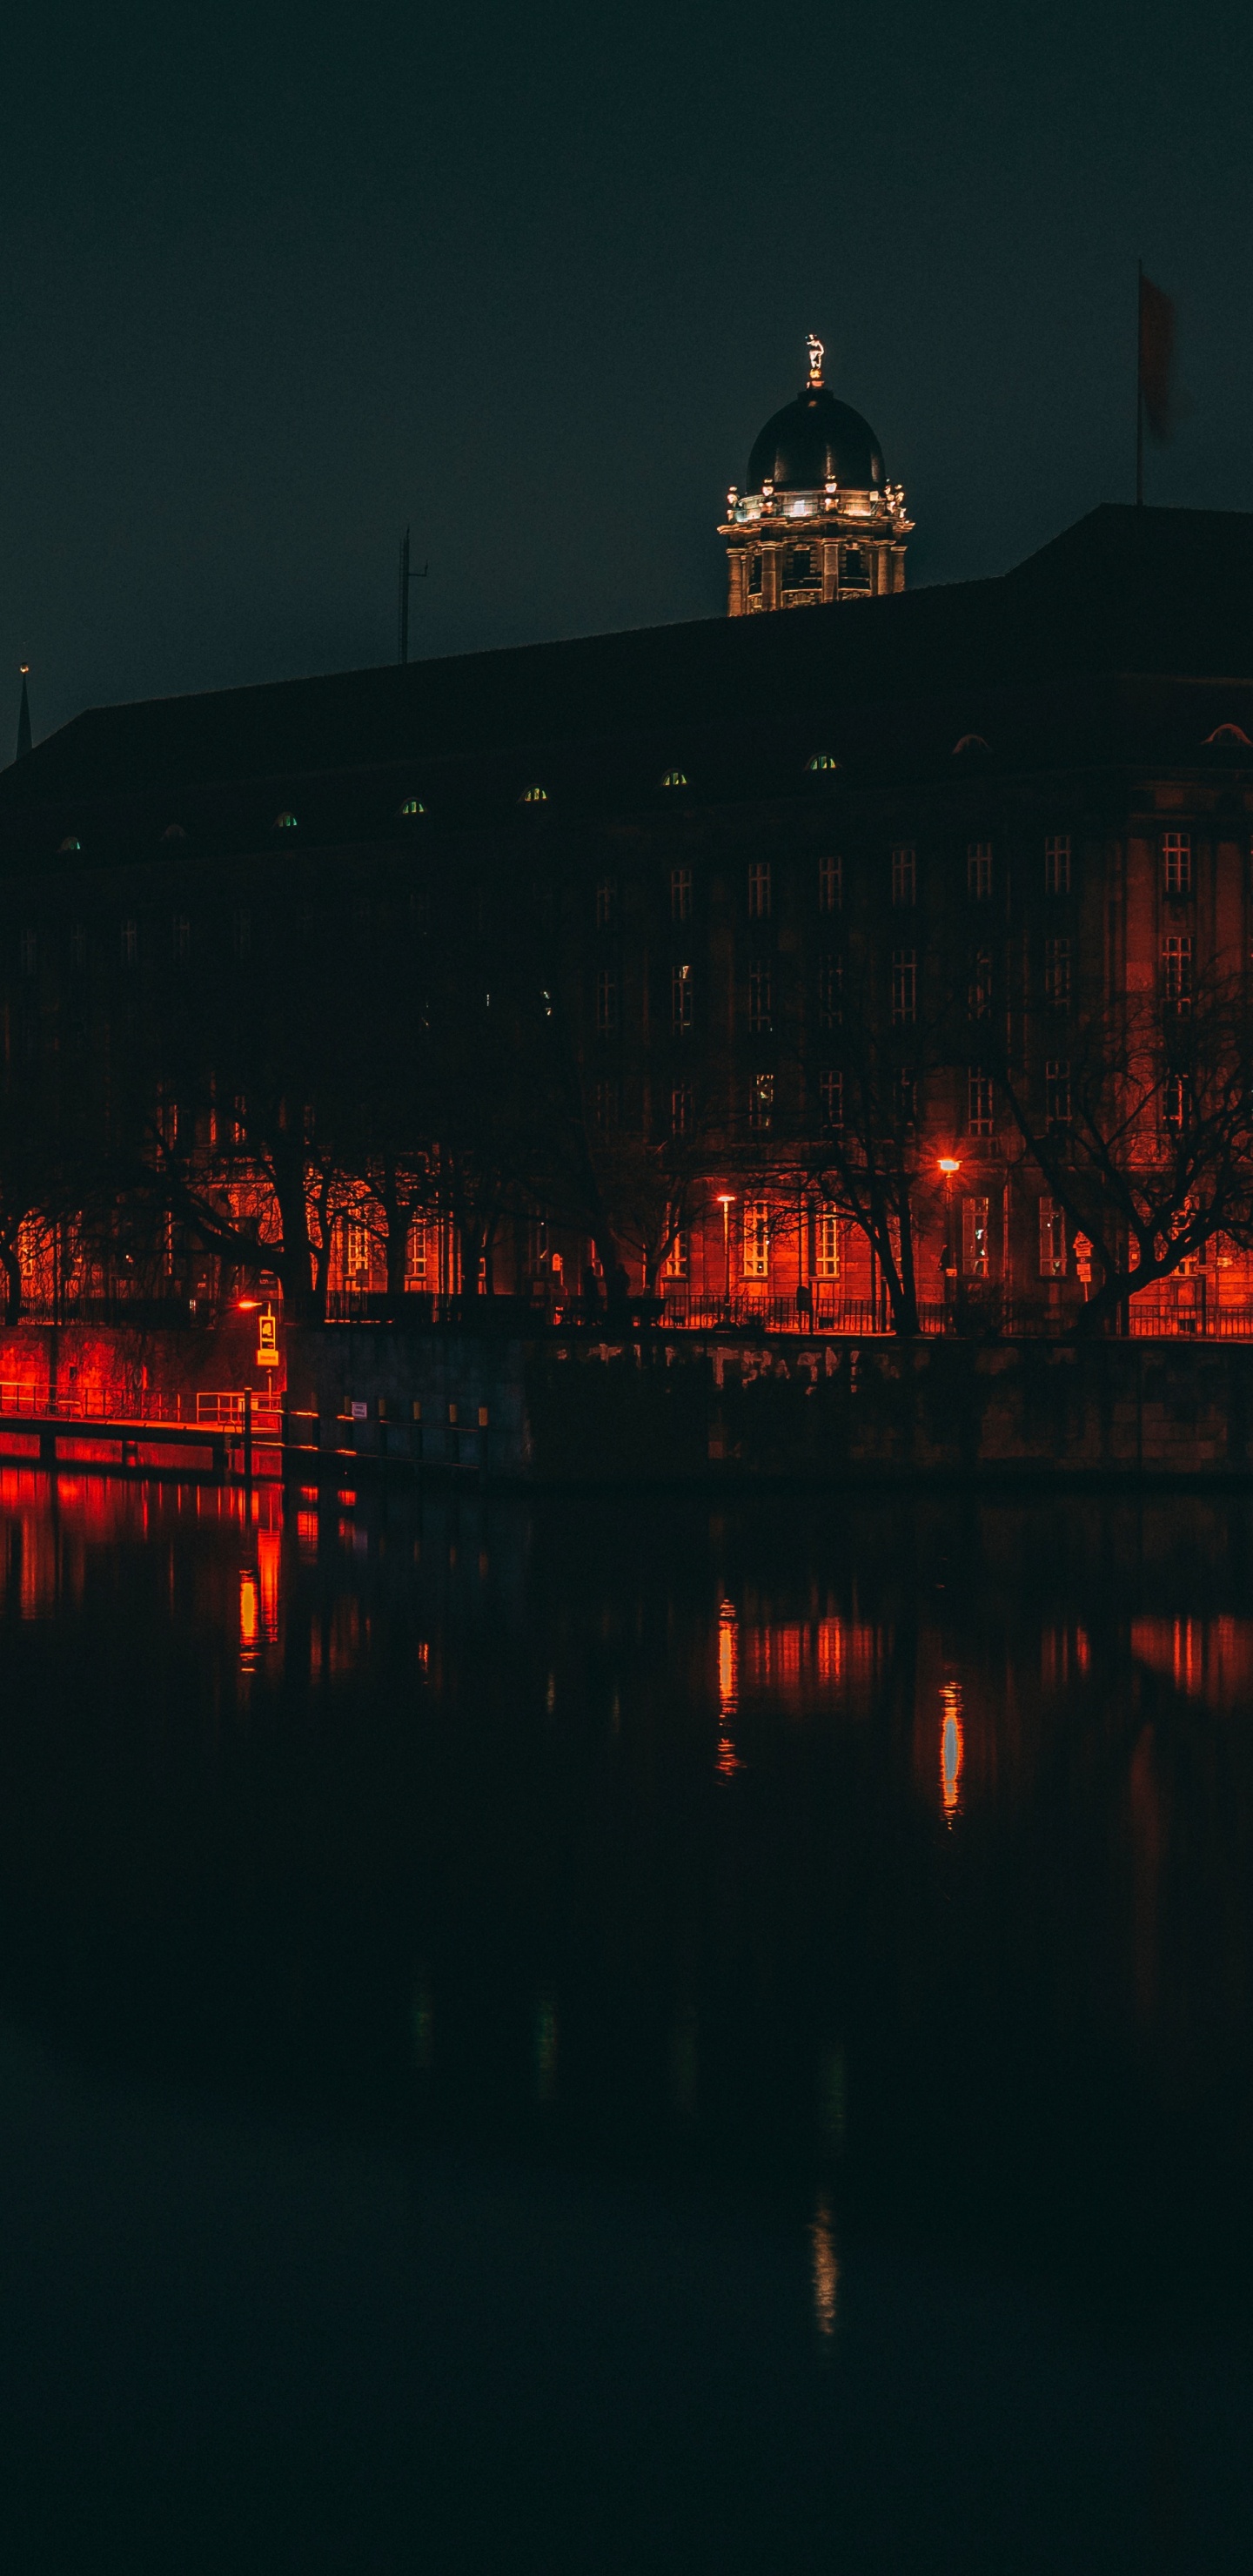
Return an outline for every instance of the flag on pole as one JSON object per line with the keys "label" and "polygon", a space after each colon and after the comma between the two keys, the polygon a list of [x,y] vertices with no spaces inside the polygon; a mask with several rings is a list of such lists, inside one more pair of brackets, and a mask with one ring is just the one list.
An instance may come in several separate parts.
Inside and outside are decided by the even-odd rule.
{"label": "flag on pole", "polygon": [[1174,301],[1141,270],[1139,281],[1139,395],[1149,433],[1156,443],[1165,443],[1173,428],[1175,311]]}

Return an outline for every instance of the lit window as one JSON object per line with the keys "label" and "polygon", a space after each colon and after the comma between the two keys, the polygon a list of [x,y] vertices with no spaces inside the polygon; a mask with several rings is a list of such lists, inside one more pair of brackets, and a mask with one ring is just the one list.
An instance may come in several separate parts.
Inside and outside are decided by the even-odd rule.
{"label": "lit window", "polygon": [[916,1017],[917,981],[917,958],[915,950],[902,948],[892,952],[891,969],[891,1017],[895,1024],[912,1023]]}
{"label": "lit window", "polygon": [[412,797],[405,800],[399,810],[402,817],[411,818],[423,815],[426,811],[423,803],[416,797]]}
{"label": "lit window", "polygon": [[1173,1072],[1166,1075],[1163,1087],[1163,1118],[1166,1126],[1177,1133],[1182,1133],[1190,1123],[1190,1096],[1185,1076]]}
{"label": "lit window", "polygon": [[609,1034],[615,1029],[617,1020],[617,987],[615,975],[609,969],[602,969],[596,977],[596,1026],[600,1035]]}
{"label": "lit window", "polygon": [[1190,894],[1192,887],[1192,849],[1190,836],[1179,832],[1169,832],[1164,835],[1162,848],[1164,890],[1167,895],[1182,896]]}
{"label": "lit window", "polygon": [[818,905],[820,912],[830,913],[840,909],[842,902],[842,859],[837,855],[820,857],[818,865]]}
{"label": "lit window", "polygon": [[674,1235],[666,1254],[663,1266],[664,1275],[678,1281],[686,1281],[690,1274],[690,1235],[682,1230]]}
{"label": "lit window", "polygon": [[841,1069],[825,1069],[819,1075],[819,1096],[822,1131],[828,1135],[837,1133],[843,1127],[843,1075]]}
{"label": "lit window", "polygon": [[815,1226],[815,1272],[818,1279],[830,1281],[838,1279],[840,1272],[839,1218],[836,1209],[823,1205],[817,1212]]}
{"label": "lit window", "polygon": [[1065,1214],[1061,1204],[1046,1195],[1039,1201],[1039,1274],[1044,1279],[1062,1278],[1065,1274],[1066,1251]]}
{"label": "lit window", "polygon": [[748,1023],[750,1031],[757,1033],[768,1033],[772,1025],[772,980],[770,966],[757,964],[750,969],[748,984]]}
{"label": "lit window", "polygon": [[897,845],[891,851],[891,897],[894,906],[912,906],[916,900],[916,854],[912,845]]}
{"label": "lit window", "polygon": [[992,846],[990,842],[975,842],[968,845],[967,854],[967,872],[968,894],[975,900],[986,900],[992,896]]}
{"label": "lit window", "polygon": [[766,1132],[771,1128],[773,1114],[775,1081],[773,1073],[760,1073],[751,1086],[749,1097],[749,1127],[755,1132]]}
{"label": "lit window", "polygon": [[826,752],[819,752],[810,757],[806,765],[808,771],[812,773],[835,773],[840,769],[840,763],[835,756]]}
{"label": "lit window", "polygon": [[1065,1125],[1071,1117],[1071,1082],[1069,1061],[1062,1059],[1048,1059],[1045,1065],[1045,1115],[1049,1125]]}
{"label": "lit window", "polygon": [[671,976],[672,1032],[677,1035],[688,1033],[693,1025],[694,986],[691,966],[685,964],[673,966]]}
{"label": "lit window", "polygon": [[742,1239],[742,1275],[748,1280],[764,1280],[769,1278],[770,1251],[769,1208],[767,1201],[749,1200],[744,1205]]}
{"label": "lit window", "polygon": [[1069,1002],[1071,991],[1071,941],[1067,938],[1051,938],[1045,942],[1044,957],[1044,978],[1046,999],[1050,1004],[1061,1005]]}
{"label": "lit window", "polygon": [[990,1137],[993,1132],[993,1103],[991,1078],[985,1073],[972,1068],[968,1073],[968,1131],[972,1137]]}
{"label": "lit window", "polygon": [[671,1132],[677,1136],[688,1134],[691,1130],[693,1098],[691,1086],[685,1082],[674,1086],[671,1091]]}
{"label": "lit window", "polygon": [[981,948],[972,954],[968,992],[968,1005],[971,1018],[980,1019],[989,1016],[992,1005],[992,986],[993,972],[991,950]]}
{"label": "lit window", "polygon": [[59,846],[59,855],[66,855],[81,852],[81,842],[76,836],[67,836]]}
{"label": "lit window", "polygon": [[1068,833],[1046,836],[1044,843],[1044,860],[1045,892],[1051,894],[1065,894],[1071,890],[1071,837]]}
{"label": "lit window", "polygon": [[687,787],[689,783],[687,776],[681,769],[676,768],[665,772],[661,782],[662,787],[668,789],[678,789]]}
{"label": "lit window", "polygon": [[868,556],[862,547],[850,546],[843,550],[842,583],[847,589],[870,591],[870,568]]}
{"label": "lit window", "polygon": [[748,874],[748,909],[750,917],[762,918],[770,916],[772,906],[772,876],[771,863],[764,861],[750,863]]}
{"label": "lit window", "polygon": [[818,962],[818,1004],[820,1026],[829,1029],[841,1024],[842,1015],[843,960],[838,955],[827,955]]}
{"label": "lit window", "polygon": [[548,801],[547,790],[540,784],[534,783],[524,788],[519,797],[519,802],[526,805],[535,805]]}
{"label": "lit window", "polygon": [[595,915],[597,927],[606,928],[613,926],[616,906],[616,888],[612,878],[603,878],[597,884],[595,894]]}
{"label": "lit window", "polygon": [[1192,941],[1190,935],[1168,934],[1163,939],[1161,952],[1162,994],[1165,1004],[1180,1012],[1189,1010],[1192,994]]}
{"label": "lit window", "polygon": [[672,919],[679,921],[688,921],[692,914],[693,888],[692,871],[687,867],[675,867],[670,870],[670,906]]}
{"label": "lit window", "polygon": [[420,1288],[425,1284],[428,1274],[428,1226],[425,1216],[417,1216],[409,1225],[406,1242],[406,1286]]}
{"label": "lit window", "polygon": [[989,1202],[987,1198],[966,1197],[962,1202],[962,1271],[967,1278],[986,1278],[989,1268]]}
{"label": "lit window", "polygon": [[290,831],[298,828],[296,815],[290,811],[282,811],[274,819],[274,826],[275,830]]}

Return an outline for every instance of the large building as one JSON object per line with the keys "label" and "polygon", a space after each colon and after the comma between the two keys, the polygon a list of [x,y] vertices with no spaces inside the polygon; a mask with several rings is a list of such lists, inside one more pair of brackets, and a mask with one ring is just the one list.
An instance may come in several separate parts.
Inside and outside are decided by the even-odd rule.
{"label": "large building", "polygon": [[[1245,978],[1253,939],[1253,518],[1103,507],[1003,578],[900,592],[904,521],[870,439],[853,482],[837,424],[833,535],[821,519],[821,585],[846,590],[849,546],[873,552],[869,595],[823,601],[810,568],[807,618],[748,616],[86,712],[0,776],[0,962],[10,1229],[33,1302],[69,1310],[87,1294],[212,1298],[237,1272],[239,1211],[269,1244],[290,1297],[303,1272],[334,1297],[495,1288],[568,1305],[594,1275],[665,1294],[673,1316],[795,1319],[798,1287],[822,1321],[881,1324],[907,1254],[925,1319],[1070,1316],[1101,1276],[1045,1150],[1067,1136],[1093,1029],[1160,999],[1177,1029],[1210,975]],[[1160,1325],[1186,1325],[1248,1301],[1247,1261],[1235,1234],[1216,1236],[1149,1298]],[[1152,1112],[1164,1156],[1186,1123],[1186,1067]],[[86,1136],[88,1165],[116,1179],[93,1213],[72,1204]],[[773,423],[775,486],[814,468]],[[521,1068],[550,1042],[548,1128]],[[727,544],[778,547],[759,519],[731,517]],[[862,1223],[855,1188],[866,1167],[889,1201]],[[844,526],[851,499],[877,496],[879,516]]]}
{"label": "large building", "polygon": [[877,437],[863,417],[834,396],[823,380],[823,344],[811,337],[807,381],[797,396],[767,422],[752,446],[744,492],[734,485],[728,491],[726,520],[719,530],[728,556],[728,611],[732,616],[893,593],[904,587],[905,542],[913,524],[906,515],[903,487],[889,482]]}

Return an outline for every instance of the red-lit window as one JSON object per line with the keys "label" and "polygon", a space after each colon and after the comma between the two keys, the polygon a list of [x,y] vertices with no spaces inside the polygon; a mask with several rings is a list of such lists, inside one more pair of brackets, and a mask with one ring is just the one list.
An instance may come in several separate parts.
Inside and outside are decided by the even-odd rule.
{"label": "red-lit window", "polygon": [[1071,837],[1068,833],[1046,836],[1044,843],[1044,876],[1046,893],[1055,895],[1069,893],[1071,884]]}
{"label": "red-lit window", "polygon": [[1192,941],[1190,935],[1168,934],[1163,938],[1161,952],[1161,984],[1163,1001],[1172,1009],[1182,1012],[1189,1010],[1192,996]]}
{"label": "red-lit window", "polygon": [[989,1200],[985,1197],[967,1197],[962,1200],[962,1274],[969,1278],[985,1278],[989,1269]]}
{"label": "red-lit window", "polygon": [[742,1241],[742,1275],[749,1280],[765,1280],[769,1277],[770,1251],[769,1206],[765,1200],[749,1200],[744,1203]]}
{"label": "red-lit window", "polygon": [[843,982],[842,959],[835,955],[827,955],[818,962],[818,1004],[820,1026],[830,1029],[839,1025],[842,1017],[842,986]]}
{"label": "red-lit window", "polygon": [[672,967],[671,975],[671,998],[672,1032],[677,1035],[689,1032],[693,1025],[694,987],[691,965],[683,964]]}
{"label": "red-lit window", "polygon": [[818,1209],[815,1221],[815,1274],[819,1280],[835,1281],[840,1275],[840,1241],[838,1212],[834,1208],[824,1205]]}
{"label": "red-lit window", "polygon": [[968,1073],[968,1131],[972,1137],[990,1137],[993,1132],[993,1093],[991,1077],[981,1071],[971,1068]]}
{"label": "red-lit window", "polygon": [[750,969],[748,981],[748,1023],[750,1031],[757,1033],[769,1033],[772,1025],[772,979],[770,966],[758,963]]}
{"label": "red-lit window", "polygon": [[690,1235],[681,1230],[674,1235],[668,1248],[663,1266],[664,1275],[676,1281],[686,1281],[690,1275]]}
{"label": "red-lit window", "polygon": [[891,1017],[895,1024],[912,1023],[916,1018],[917,990],[917,957],[914,949],[897,949],[892,953],[891,970]]}
{"label": "red-lit window", "polygon": [[823,1132],[830,1135],[837,1132],[843,1127],[843,1075],[841,1069],[829,1069],[822,1070],[819,1077],[819,1103]]}
{"label": "red-lit window", "polygon": [[1045,1113],[1049,1125],[1065,1125],[1071,1118],[1071,1080],[1069,1059],[1048,1059],[1045,1065]]}
{"label": "red-lit window", "polygon": [[675,1136],[688,1134],[691,1130],[693,1114],[693,1097],[691,1084],[683,1083],[671,1087],[671,1131]]}
{"label": "red-lit window", "polygon": [[818,864],[818,907],[821,912],[830,913],[840,909],[842,902],[842,858],[836,854],[820,857]]}
{"label": "red-lit window", "polygon": [[891,898],[894,906],[911,906],[916,902],[917,879],[916,854],[913,845],[897,845],[891,851]]}
{"label": "red-lit window", "polygon": [[973,899],[982,900],[989,899],[992,892],[992,846],[990,842],[976,842],[968,844],[967,855],[967,873],[968,893]]}
{"label": "red-lit window", "polygon": [[612,970],[602,969],[597,973],[595,990],[596,1004],[596,1025],[598,1033],[604,1035],[612,1033],[617,1027],[617,982]]}
{"label": "red-lit window", "polygon": [[1046,1279],[1064,1277],[1066,1263],[1065,1213],[1060,1203],[1045,1195],[1039,1202],[1039,1274]]}
{"label": "red-lit window", "polygon": [[1162,851],[1164,892],[1171,896],[1187,896],[1192,891],[1192,848],[1190,835],[1179,832],[1168,832],[1163,836]]}
{"label": "red-lit window", "polygon": [[975,1019],[985,1019],[991,1012],[993,972],[991,950],[979,948],[971,957],[968,991],[968,1004],[970,1016]]}
{"label": "red-lit window", "polygon": [[770,916],[772,908],[772,871],[770,862],[758,861],[750,864],[748,871],[748,909],[750,917],[763,918]]}
{"label": "red-lit window", "polygon": [[1069,1002],[1071,994],[1071,943],[1069,939],[1057,937],[1046,940],[1044,948],[1044,983],[1046,1000],[1053,1005],[1060,1006]]}
{"label": "red-lit window", "polygon": [[748,1107],[750,1129],[757,1133],[770,1130],[773,1116],[775,1088],[775,1079],[773,1073],[759,1073],[750,1087]]}
{"label": "red-lit window", "polygon": [[1163,1086],[1163,1119],[1166,1126],[1177,1133],[1182,1133],[1190,1124],[1190,1095],[1186,1078],[1181,1074],[1172,1071],[1166,1075]]}

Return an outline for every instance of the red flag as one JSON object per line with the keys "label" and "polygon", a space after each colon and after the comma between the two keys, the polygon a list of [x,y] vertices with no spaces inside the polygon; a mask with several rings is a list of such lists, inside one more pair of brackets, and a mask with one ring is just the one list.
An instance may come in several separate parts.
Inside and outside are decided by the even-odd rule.
{"label": "red flag", "polygon": [[1172,299],[1141,271],[1139,281],[1139,393],[1150,434],[1158,444],[1167,441],[1173,428],[1175,309]]}

